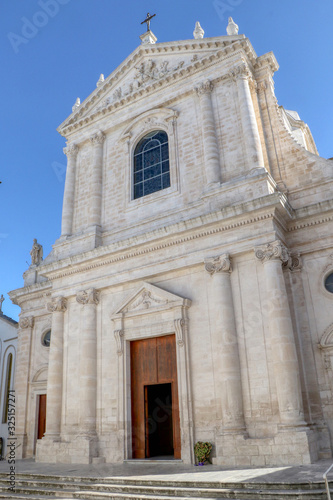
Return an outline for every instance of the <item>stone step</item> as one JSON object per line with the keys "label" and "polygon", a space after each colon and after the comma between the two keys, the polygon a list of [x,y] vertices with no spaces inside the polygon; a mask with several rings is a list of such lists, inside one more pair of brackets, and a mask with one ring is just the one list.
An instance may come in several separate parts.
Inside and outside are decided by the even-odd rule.
{"label": "stone step", "polygon": [[63,477],[27,474],[16,474],[15,493],[8,491],[9,481],[2,474],[0,478],[0,498],[61,499],[102,500],[106,499],[129,500],[183,500],[187,499],[222,500],[230,499],[241,500],[325,500],[326,496],[323,482],[309,483],[293,483],[287,484],[271,483],[253,483],[249,482],[229,483],[189,481],[183,482],[179,481],[151,480],[124,478],[97,478]]}

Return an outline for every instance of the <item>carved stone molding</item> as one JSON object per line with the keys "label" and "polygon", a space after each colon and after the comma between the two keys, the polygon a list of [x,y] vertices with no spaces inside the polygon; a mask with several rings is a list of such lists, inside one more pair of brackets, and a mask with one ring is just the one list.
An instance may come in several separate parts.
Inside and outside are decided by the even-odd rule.
{"label": "carved stone molding", "polygon": [[210,80],[208,80],[202,83],[197,87],[195,89],[196,92],[199,97],[203,95],[209,94],[213,91],[214,85]]}
{"label": "carved stone molding", "polygon": [[293,272],[300,272],[302,269],[302,262],[301,257],[299,253],[295,254],[291,254],[288,262],[288,266],[290,271]]}
{"label": "carved stone molding", "polygon": [[278,260],[286,264],[289,260],[289,254],[287,249],[279,239],[274,242],[255,248],[255,257],[263,263],[273,260]]}
{"label": "carved stone molding", "polygon": [[211,275],[215,275],[213,274],[223,272],[227,273],[231,273],[232,271],[232,267],[229,254],[224,255],[205,259],[205,270]]}
{"label": "carved stone molding", "polygon": [[248,66],[244,60],[243,62],[236,66],[230,71],[229,76],[234,79],[253,79],[252,74]]}
{"label": "carved stone molding", "polygon": [[51,302],[47,303],[47,310],[50,312],[65,312],[67,309],[67,299],[61,296],[60,296],[52,299]]}
{"label": "carved stone molding", "polygon": [[89,304],[93,304],[97,305],[99,302],[99,293],[96,289],[92,288],[93,289],[85,290],[81,291],[77,293],[76,300],[79,304],[84,304],[82,305]]}
{"label": "carved stone molding", "polygon": [[185,320],[181,318],[179,318],[174,320],[175,331],[176,335],[177,344],[182,347],[184,346],[184,334]]}
{"label": "carved stone molding", "polygon": [[103,145],[101,144],[103,144],[105,140],[105,135],[102,133],[104,132],[99,131],[90,138],[90,140],[93,146]]}
{"label": "carved stone molding", "polygon": [[123,353],[123,347],[124,335],[124,331],[119,329],[118,330],[114,330],[114,334],[117,346],[117,353],[120,357]]}
{"label": "carved stone molding", "polygon": [[71,157],[76,158],[76,157],[78,153],[78,146],[74,143],[69,145],[63,149],[64,154],[68,157]]}
{"label": "carved stone molding", "polygon": [[260,94],[265,92],[267,88],[267,85],[265,81],[258,83],[257,86],[257,93]]}
{"label": "carved stone molding", "polygon": [[22,329],[33,328],[34,324],[34,317],[32,316],[27,316],[29,317],[24,317],[19,319],[19,328]]}

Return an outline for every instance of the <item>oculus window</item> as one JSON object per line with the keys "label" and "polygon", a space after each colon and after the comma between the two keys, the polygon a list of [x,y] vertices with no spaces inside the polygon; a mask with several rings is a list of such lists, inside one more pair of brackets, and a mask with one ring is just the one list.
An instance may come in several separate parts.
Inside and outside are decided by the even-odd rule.
{"label": "oculus window", "polygon": [[333,293],[333,273],[330,273],[326,278],[324,283],[325,287],[328,292]]}
{"label": "oculus window", "polygon": [[160,130],[156,130],[143,137],[137,145],[134,152],[134,179],[133,186],[134,200],[150,194],[170,187],[170,177],[169,154],[168,136],[166,132]]}
{"label": "oculus window", "polygon": [[48,347],[50,347],[51,337],[51,330],[49,330],[43,334],[42,337],[41,341],[43,346]]}

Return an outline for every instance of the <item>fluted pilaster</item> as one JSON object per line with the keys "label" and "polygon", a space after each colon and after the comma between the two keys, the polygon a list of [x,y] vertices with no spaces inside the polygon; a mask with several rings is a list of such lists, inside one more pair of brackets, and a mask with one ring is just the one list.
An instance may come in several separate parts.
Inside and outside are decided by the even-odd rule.
{"label": "fluted pilaster", "polygon": [[213,304],[211,309],[214,313],[212,320],[212,333],[214,369],[216,394],[216,398],[220,403],[219,412],[222,418],[222,433],[245,433],[245,428],[243,406],[243,400],[240,365],[235,317],[230,276],[232,271],[230,259],[228,254],[219,257],[211,258],[205,260],[205,269],[211,276],[212,281],[211,286],[210,300]]}

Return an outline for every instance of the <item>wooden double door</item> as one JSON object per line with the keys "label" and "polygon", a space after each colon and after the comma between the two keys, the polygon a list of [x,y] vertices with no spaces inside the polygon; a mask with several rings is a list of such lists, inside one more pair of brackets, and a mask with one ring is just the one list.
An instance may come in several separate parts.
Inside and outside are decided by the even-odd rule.
{"label": "wooden double door", "polygon": [[164,336],[131,342],[131,405],[132,427],[132,457],[138,459],[162,456],[168,457],[181,458],[181,448],[177,372],[176,348],[175,335]]}

